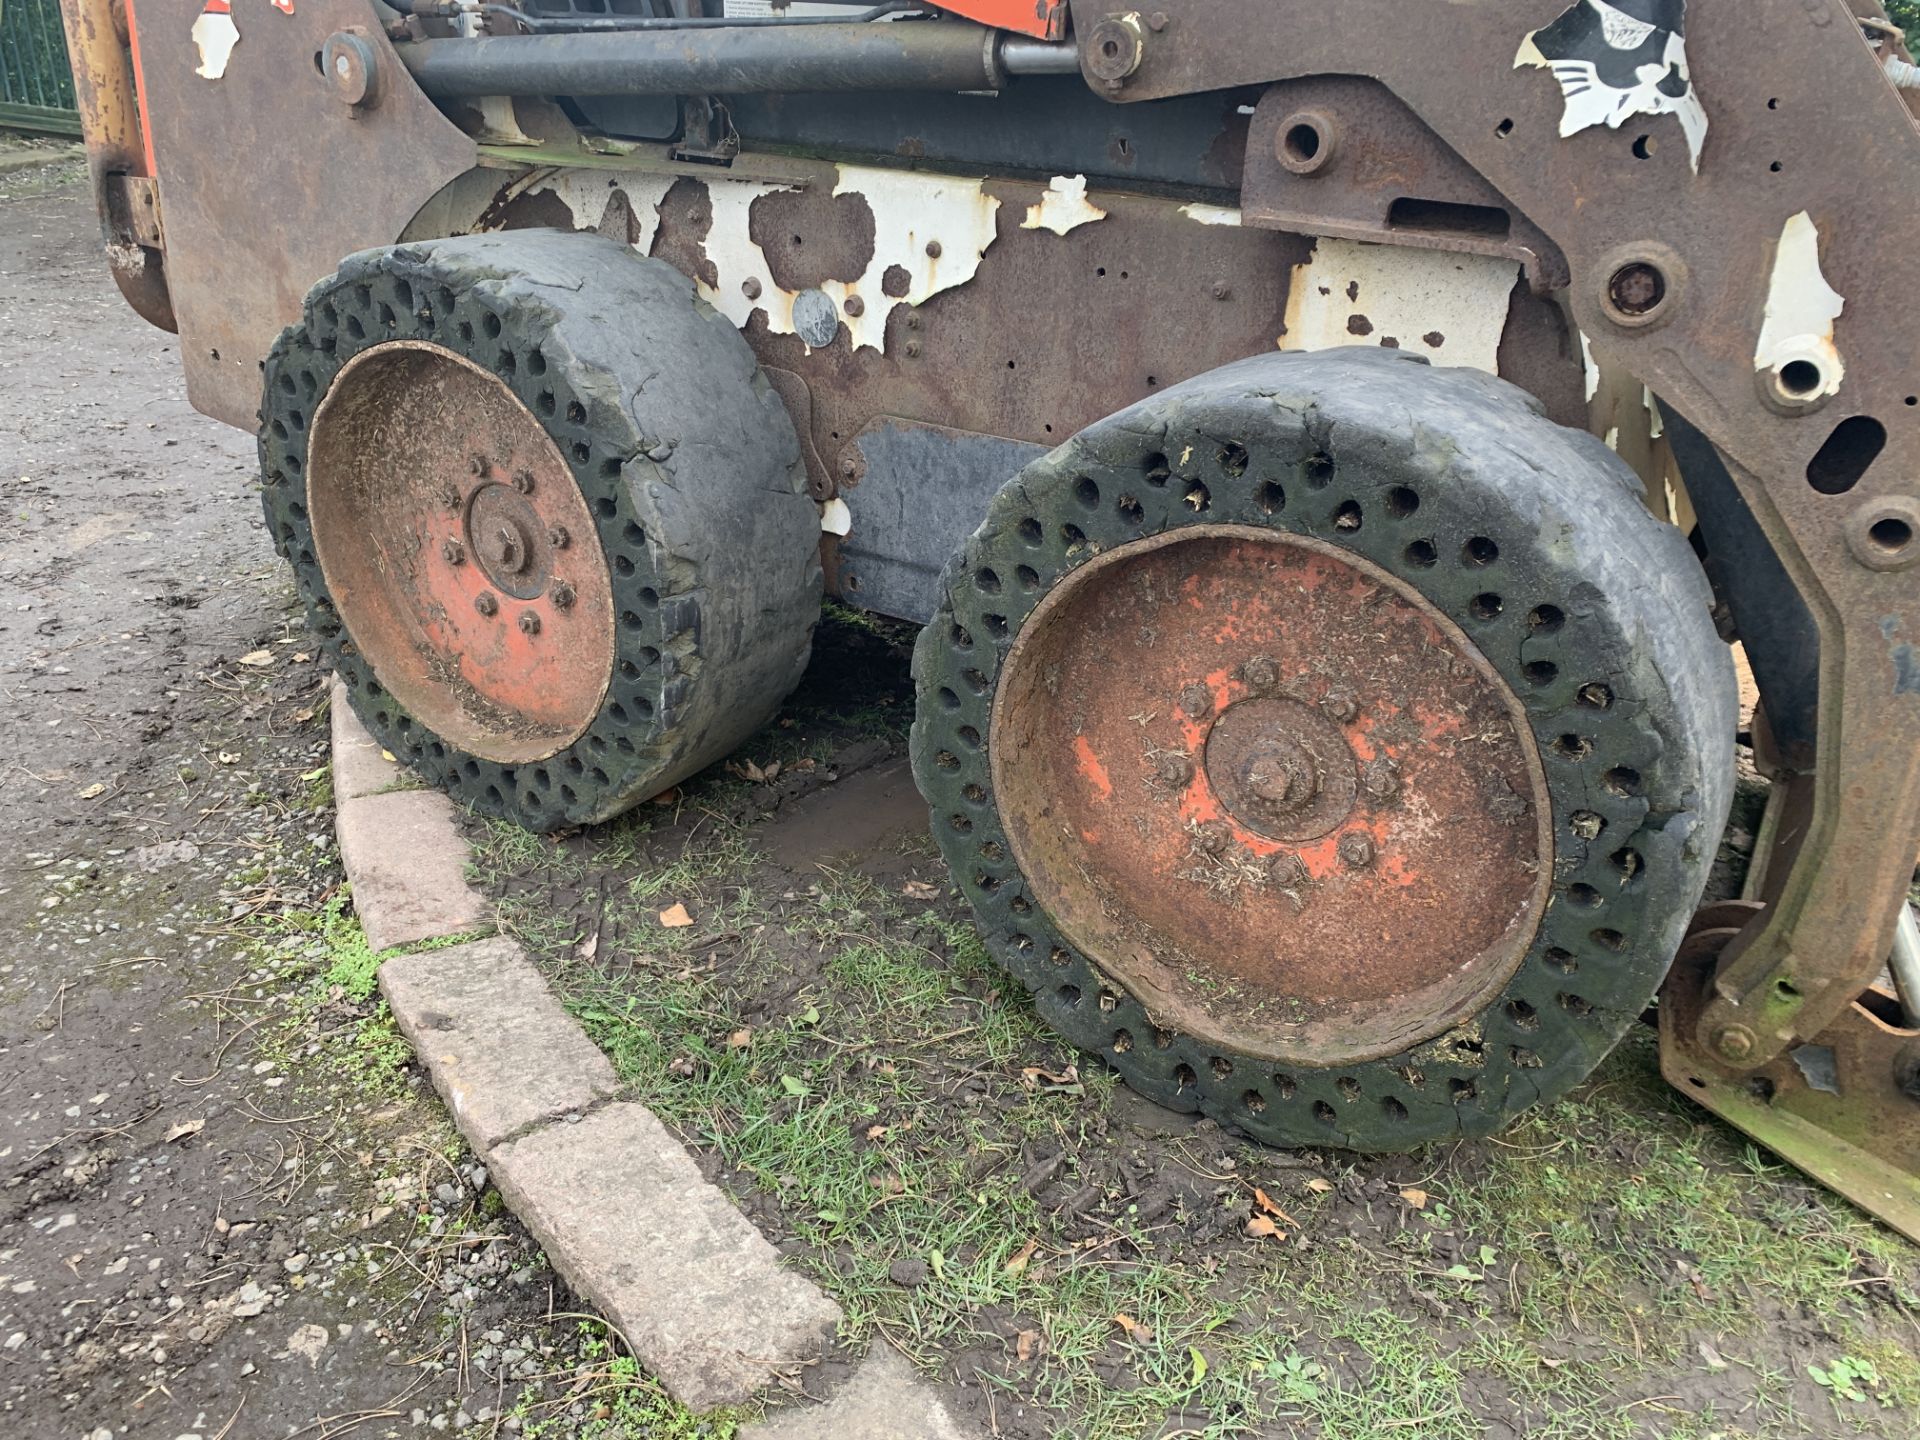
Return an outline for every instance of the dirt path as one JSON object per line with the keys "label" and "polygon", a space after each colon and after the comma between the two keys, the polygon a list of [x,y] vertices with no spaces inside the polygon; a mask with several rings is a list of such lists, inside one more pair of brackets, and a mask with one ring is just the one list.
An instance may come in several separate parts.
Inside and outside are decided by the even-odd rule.
{"label": "dirt path", "polygon": [[128,312],[106,276],[85,187],[27,174],[0,180],[0,773],[0,1228],[0,1432],[19,1437],[357,1436],[446,1427],[484,1436],[523,1429],[512,1400],[531,1376],[573,1377],[599,1363],[572,1320],[545,1323],[554,1295],[538,1254],[482,1190],[432,1097],[423,1095],[369,1001],[371,965],[341,909],[325,778],[325,692],[261,522],[251,438],[195,415],[186,404],[172,339]]}

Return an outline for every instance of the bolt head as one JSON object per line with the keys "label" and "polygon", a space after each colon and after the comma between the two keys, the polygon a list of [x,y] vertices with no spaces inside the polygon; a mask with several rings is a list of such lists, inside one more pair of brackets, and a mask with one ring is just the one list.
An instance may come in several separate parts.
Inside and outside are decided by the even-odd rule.
{"label": "bolt head", "polygon": [[564,526],[556,525],[549,527],[547,534],[548,541],[556,549],[566,549],[570,543],[570,534]]}
{"label": "bolt head", "polygon": [[1181,709],[1194,718],[1202,719],[1212,714],[1214,706],[1212,691],[1204,684],[1194,683],[1183,687],[1178,696],[1178,703]]}
{"label": "bolt head", "polygon": [[924,247],[925,254],[930,258],[939,258],[943,252],[943,248],[939,240],[929,240]]}
{"label": "bolt head", "polygon": [[475,477],[483,476],[489,467],[486,457],[477,454],[469,458],[468,467],[469,474]]}
{"label": "bolt head", "polygon": [[741,289],[744,296],[750,300],[758,299],[762,291],[761,283],[757,278],[749,276],[741,282]]}
{"label": "bolt head", "polygon": [[1229,286],[1223,281],[1216,281],[1211,288],[1212,297],[1217,301],[1225,301],[1230,298],[1231,291]]}
{"label": "bolt head", "polygon": [[541,628],[541,621],[539,616],[535,611],[527,610],[521,612],[517,618],[517,627],[523,635],[532,636],[538,634]]}
{"label": "bolt head", "polygon": [[905,348],[905,353],[908,358],[918,358],[921,353],[921,343],[916,339],[907,341]]}
{"label": "bolt head", "polygon": [[1223,854],[1231,840],[1231,831],[1224,822],[1216,820],[1205,822],[1199,826],[1195,834],[1195,844],[1203,853],[1213,856]]}
{"label": "bolt head", "polygon": [[555,579],[549,591],[549,598],[558,609],[564,610],[571,607],[575,599],[575,592],[571,584],[563,580]]}
{"label": "bolt head", "polygon": [[1363,868],[1371,864],[1375,856],[1375,848],[1370,836],[1357,832],[1350,832],[1341,838],[1338,845],[1338,854],[1344,863],[1353,868]]}
{"label": "bolt head", "polygon": [[1380,757],[1368,763],[1363,769],[1362,782],[1368,794],[1377,799],[1388,799],[1400,790],[1397,765],[1390,758]]}
{"label": "bolt head", "polygon": [[464,563],[465,557],[464,547],[460,541],[449,538],[442,542],[441,553],[443,558],[449,565],[459,565]]}
{"label": "bolt head", "polygon": [[477,612],[483,617],[490,618],[497,614],[499,608],[497,599],[491,592],[483,591],[474,598],[474,606]]}
{"label": "bolt head", "polygon": [[1646,315],[1659,306],[1665,297],[1667,288],[1665,277],[1657,267],[1644,261],[1625,264],[1612,275],[1609,285],[1609,299],[1615,309],[1626,315],[1636,317]]}
{"label": "bolt head", "polygon": [[1251,692],[1258,694],[1271,693],[1278,681],[1277,668],[1274,661],[1269,657],[1263,655],[1250,658],[1242,667],[1241,678]]}
{"label": "bolt head", "polygon": [[1350,723],[1358,717],[1360,710],[1358,699],[1352,691],[1337,689],[1328,692],[1320,703],[1322,712],[1340,724]]}
{"label": "bolt head", "polygon": [[461,507],[463,499],[461,491],[450,482],[441,486],[440,497],[442,501],[449,509],[457,510]]}
{"label": "bolt head", "polygon": [[1169,18],[1165,11],[1157,11],[1148,16],[1147,22],[1148,28],[1155,33],[1163,32],[1169,23]]}
{"label": "bolt head", "polygon": [[843,310],[848,316],[857,318],[864,313],[864,300],[858,294],[847,296],[843,303]]}
{"label": "bolt head", "polygon": [[1192,781],[1195,771],[1193,760],[1184,754],[1167,754],[1160,757],[1156,772],[1160,780],[1166,785],[1182,789]]}
{"label": "bolt head", "polygon": [[1755,1047],[1755,1038],[1750,1030],[1740,1025],[1730,1025],[1721,1028],[1714,1036],[1714,1048],[1724,1058],[1737,1061],[1749,1056]]}
{"label": "bolt head", "polygon": [[516,473],[513,478],[513,486],[516,491],[523,495],[531,494],[535,487],[535,480],[533,474],[529,471],[523,470]]}

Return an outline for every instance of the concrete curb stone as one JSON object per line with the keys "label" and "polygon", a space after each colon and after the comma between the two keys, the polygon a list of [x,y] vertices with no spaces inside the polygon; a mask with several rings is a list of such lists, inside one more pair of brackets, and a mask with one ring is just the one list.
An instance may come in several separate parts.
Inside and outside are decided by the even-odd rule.
{"label": "concrete curb stone", "polygon": [[542,1244],[556,1270],[618,1327],[646,1366],[682,1404],[699,1411],[750,1400],[785,1367],[818,1355],[841,1318],[840,1308],[808,1280],[781,1266],[778,1252],[717,1187],[707,1183],[679,1141],[643,1105],[618,1102],[572,1123],[545,1127],[489,1152],[490,1173],[510,1206]]}
{"label": "concrete curb stone", "polygon": [[482,1152],[540,1123],[584,1111],[616,1095],[619,1086],[611,1063],[553,997],[539,971],[514,941],[496,938],[393,958],[380,967],[379,983],[400,1026],[464,1135]]}
{"label": "concrete curb stone", "polygon": [[341,803],[337,812],[337,831],[343,864],[353,885],[355,905],[370,947],[376,952],[408,944],[491,929],[494,921],[486,900],[465,883],[468,849],[459,831],[452,802],[438,791],[411,790],[361,796]]}
{"label": "concrete curb stone", "polygon": [[[645,1106],[617,1099],[618,1081],[607,1058],[560,1006],[531,960],[510,939],[492,938],[397,955],[382,964],[379,981],[397,1022],[505,1199],[565,1278],[622,1332],[640,1363],[682,1404],[696,1411],[754,1402],[782,1374],[819,1356],[843,1316],[836,1302],[792,1269],[719,1188],[706,1181],[685,1148]],[[464,880],[468,853],[451,801],[437,791],[391,789],[403,774],[367,734],[336,684],[331,723],[337,837],[363,929],[375,952],[492,930],[492,909]],[[880,1346],[826,1405],[780,1410],[742,1432],[746,1440],[961,1440],[978,1432],[955,1421],[934,1387],[919,1382],[901,1357]]]}

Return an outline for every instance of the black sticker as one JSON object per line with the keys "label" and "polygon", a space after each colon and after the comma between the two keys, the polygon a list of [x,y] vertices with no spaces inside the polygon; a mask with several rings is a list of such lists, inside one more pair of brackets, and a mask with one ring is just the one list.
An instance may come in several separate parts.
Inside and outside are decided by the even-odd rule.
{"label": "black sticker", "polygon": [[1547,68],[1559,83],[1566,101],[1559,132],[1564,138],[1601,123],[1616,129],[1632,116],[1674,115],[1680,122],[1696,173],[1709,122],[1692,86],[1685,48],[1685,0],[1580,0],[1548,26],[1525,36],[1514,65]]}

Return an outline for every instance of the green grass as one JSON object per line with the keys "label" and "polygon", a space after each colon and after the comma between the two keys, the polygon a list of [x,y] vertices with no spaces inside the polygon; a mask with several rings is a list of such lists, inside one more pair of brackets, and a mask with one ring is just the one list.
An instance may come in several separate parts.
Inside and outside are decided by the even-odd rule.
{"label": "green grass", "polygon": [[[606,891],[602,928],[629,938],[582,960],[576,916],[534,895],[502,905],[503,925],[526,939],[633,1095],[725,1161],[736,1189],[776,1196],[807,1267],[846,1309],[845,1339],[857,1347],[880,1334],[927,1366],[1028,1333],[1032,1362],[982,1368],[1007,1401],[1060,1416],[1061,1434],[1146,1435],[1176,1416],[1197,1435],[1243,1435],[1275,1423],[1323,1437],[1479,1437],[1489,1401],[1525,1408],[1533,1435],[1587,1437],[1834,1434],[1920,1413],[1920,1367],[1897,1331],[1867,1323],[1861,1274],[1877,1275],[1910,1340],[1916,1281],[1914,1250],[1688,1106],[1659,1080],[1650,1036],[1633,1036],[1588,1085],[1485,1144],[1330,1169],[1340,1184],[1387,1176],[1382,1204],[1406,1220],[1349,1237],[1339,1224],[1354,1208],[1337,1193],[1278,1188],[1308,1172],[1268,1169],[1269,1155],[1242,1143],[1218,1199],[1241,1222],[1255,1182],[1267,1186],[1298,1227],[1287,1242],[1249,1242],[1231,1264],[1118,1214],[1098,1242],[1077,1245],[1018,1183],[1023,1143],[1044,1137],[1082,1154],[1108,1145],[1115,1080],[1055,1041],[956,911],[913,906],[858,872],[831,873],[801,894],[778,872],[757,869],[744,831],[716,819]],[[1875,1383],[1854,1400],[1779,1369],[1761,1317],[1789,1315],[1833,1335],[1833,1353],[1869,1364]],[[501,825],[486,830],[482,870],[538,863],[553,885],[586,890],[611,870],[604,848],[559,847]],[[1699,1340],[1716,1345],[1729,1371],[1722,1408],[1670,1401],[1622,1376],[1703,1372]],[[811,975],[768,1018],[746,1019],[757,998],[789,974]],[[662,930],[656,911],[677,900],[692,906],[695,926]],[[898,1261],[925,1264],[926,1283],[905,1289],[890,1274]],[[1432,1197],[1416,1212],[1392,1192],[1418,1182]],[[711,961],[713,936],[737,936],[725,967]]]}

